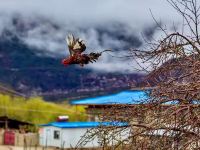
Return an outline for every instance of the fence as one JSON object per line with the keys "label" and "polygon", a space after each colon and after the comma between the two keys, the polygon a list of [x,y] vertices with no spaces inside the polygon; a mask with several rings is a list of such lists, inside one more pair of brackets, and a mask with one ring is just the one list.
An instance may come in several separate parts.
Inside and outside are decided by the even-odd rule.
{"label": "fence", "polygon": [[[17,146],[26,146],[24,147],[29,146],[27,147],[32,146],[38,146],[39,144],[39,137],[38,133],[19,133],[19,131],[17,130],[12,130],[14,133],[14,145]],[[4,144],[5,138],[4,140],[5,135],[4,137],[6,131],[4,129],[0,129],[0,145],[4,145],[5,143]]]}

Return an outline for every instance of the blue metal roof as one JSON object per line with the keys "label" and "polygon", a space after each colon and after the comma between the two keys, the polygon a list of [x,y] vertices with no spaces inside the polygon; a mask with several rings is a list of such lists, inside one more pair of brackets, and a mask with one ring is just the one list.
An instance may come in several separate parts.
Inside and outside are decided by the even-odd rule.
{"label": "blue metal roof", "polygon": [[128,126],[128,124],[124,122],[52,122],[52,123],[40,125],[43,126],[52,126],[60,128],[85,128],[103,126]]}
{"label": "blue metal roof", "polygon": [[143,100],[148,99],[147,91],[125,91],[115,94],[108,95],[104,96],[100,96],[92,98],[88,98],[79,100],[75,100],[71,102],[71,104],[76,105],[88,105],[93,104],[97,105],[114,104],[138,104],[142,102]]}

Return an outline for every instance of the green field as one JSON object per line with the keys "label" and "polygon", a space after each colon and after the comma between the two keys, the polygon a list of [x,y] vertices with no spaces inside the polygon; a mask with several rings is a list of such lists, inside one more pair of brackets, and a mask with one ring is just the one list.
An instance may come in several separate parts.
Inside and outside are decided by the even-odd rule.
{"label": "green field", "polygon": [[69,104],[59,103],[58,104],[44,101],[43,99],[39,97],[35,97],[26,99],[21,97],[16,97],[0,94],[0,116],[7,116],[13,119],[17,119],[17,120],[29,122],[35,124],[41,124],[50,122],[55,121],[57,116],[62,115],[68,115],[69,117],[69,121],[85,121],[87,117],[84,107],[74,106],[70,106]]}

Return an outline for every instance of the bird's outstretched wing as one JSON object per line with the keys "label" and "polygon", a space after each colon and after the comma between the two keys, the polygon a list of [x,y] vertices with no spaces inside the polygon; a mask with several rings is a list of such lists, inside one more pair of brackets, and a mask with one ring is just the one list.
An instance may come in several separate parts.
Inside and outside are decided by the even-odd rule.
{"label": "bird's outstretched wing", "polygon": [[84,42],[82,42],[84,41],[78,38],[76,38],[71,34],[69,34],[66,38],[66,40],[69,50],[71,56],[72,56],[77,53],[81,54],[84,50],[85,52],[86,47]]}

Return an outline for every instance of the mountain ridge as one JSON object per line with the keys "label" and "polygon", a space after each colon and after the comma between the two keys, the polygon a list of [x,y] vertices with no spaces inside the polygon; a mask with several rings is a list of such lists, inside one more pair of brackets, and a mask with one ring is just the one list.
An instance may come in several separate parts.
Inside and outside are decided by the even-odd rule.
{"label": "mountain ridge", "polygon": [[[13,24],[16,28],[17,32],[8,29],[4,29],[0,36],[0,82],[7,85],[11,87],[18,92],[20,92],[28,96],[37,96],[39,95],[44,97],[48,100],[59,99],[64,99],[75,96],[77,97],[88,96],[107,92],[108,93],[131,88],[137,86],[144,76],[143,74],[123,72],[97,72],[92,69],[87,68],[81,68],[78,66],[74,66],[64,67],[61,63],[61,56],[55,57],[51,57],[54,55],[47,55],[45,50],[29,45],[20,36],[25,35],[24,30],[26,24],[22,24],[18,19],[13,20]],[[97,31],[103,36],[108,35],[112,35],[112,37],[123,39],[126,40],[122,43],[125,43],[124,48],[134,42],[138,46],[142,44],[135,35],[131,39],[125,38],[123,31],[123,27],[120,32],[115,35],[111,34],[116,32],[118,27],[115,29],[100,29],[103,31]],[[33,24],[33,29],[36,25],[38,24]],[[104,43],[105,41],[101,42]]]}

